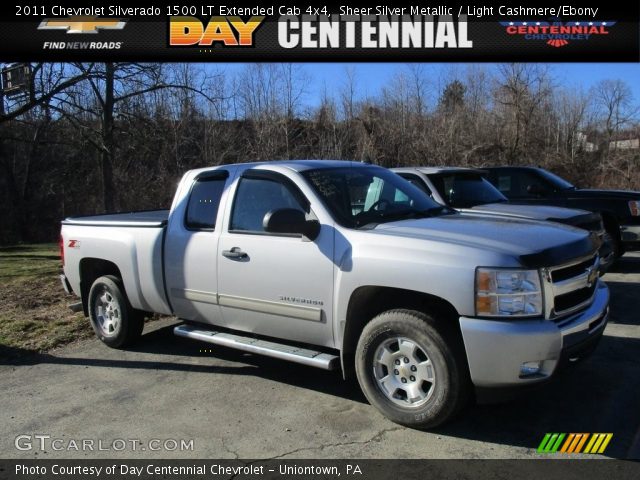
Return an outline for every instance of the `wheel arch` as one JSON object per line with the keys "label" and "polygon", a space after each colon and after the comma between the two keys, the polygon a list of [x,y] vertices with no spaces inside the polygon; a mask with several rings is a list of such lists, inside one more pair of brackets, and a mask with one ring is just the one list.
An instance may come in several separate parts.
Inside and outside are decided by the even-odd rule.
{"label": "wheel arch", "polygon": [[[87,318],[89,314],[88,307],[88,302],[89,292],[95,280],[102,276],[108,275],[112,275],[122,280],[122,275],[117,265],[110,261],[98,258],[87,257],[82,259],[79,264],[80,274],[80,282],[81,298],[84,314]],[[126,291],[123,283],[123,289],[126,296]]]}
{"label": "wheel arch", "polygon": [[398,288],[378,286],[361,286],[354,291],[349,300],[340,351],[343,375],[346,379],[355,375],[354,362],[357,343],[364,326],[377,315],[388,310],[400,308],[429,313],[444,320],[441,325],[450,331],[459,339],[463,348],[458,313],[453,305],[443,298],[422,292]]}

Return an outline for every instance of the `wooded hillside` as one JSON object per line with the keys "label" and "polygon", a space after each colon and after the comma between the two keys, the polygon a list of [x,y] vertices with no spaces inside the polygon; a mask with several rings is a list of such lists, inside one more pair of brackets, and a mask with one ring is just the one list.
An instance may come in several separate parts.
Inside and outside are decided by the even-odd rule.
{"label": "wooded hillside", "polygon": [[310,78],[323,65],[251,64],[240,73],[226,74],[223,66],[97,63],[93,64],[34,64],[30,91],[25,98],[5,98],[0,124],[0,244],[57,240],[60,220],[66,216],[116,210],[122,211],[168,207],[180,176],[190,168],[234,162],[303,158],[353,159],[387,166],[414,165],[467,165],[528,164],[544,166],[582,186],[640,189],[640,149],[634,139],[640,138],[638,101],[633,99],[629,86],[617,79],[605,80],[586,92],[565,85],[565,79],[553,77],[544,66],[535,64],[503,64],[496,69],[480,66],[460,67],[447,78],[432,78],[428,65],[409,65],[378,92],[368,96],[361,95],[357,71],[346,67],[339,91],[310,91]]}

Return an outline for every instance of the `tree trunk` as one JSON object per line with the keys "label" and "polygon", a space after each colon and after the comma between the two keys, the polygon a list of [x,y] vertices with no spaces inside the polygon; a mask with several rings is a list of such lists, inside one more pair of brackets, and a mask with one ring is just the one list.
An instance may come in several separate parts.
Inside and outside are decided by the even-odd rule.
{"label": "tree trunk", "polygon": [[3,228],[7,231],[0,235],[0,241],[9,244],[28,240],[28,223],[22,220],[25,218],[25,206],[18,183],[14,169],[3,147],[2,143],[0,143],[0,166],[3,170],[8,195],[7,198],[11,204],[10,212],[13,213],[7,217],[3,218]]}
{"label": "tree trunk", "polygon": [[115,68],[113,63],[110,62],[105,64],[105,89],[102,127],[103,147],[101,157],[101,165],[103,196],[103,209],[107,212],[115,211],[115,195],[113,173],[113,162],[115,145],[113,132],[114,128],[114,80]]}

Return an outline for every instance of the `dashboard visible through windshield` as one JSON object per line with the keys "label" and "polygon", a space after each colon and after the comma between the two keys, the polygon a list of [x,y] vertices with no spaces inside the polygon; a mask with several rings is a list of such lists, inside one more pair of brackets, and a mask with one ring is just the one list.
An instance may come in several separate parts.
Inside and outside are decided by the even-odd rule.
{"label": "dashboard visible through windshield", "polygon": [[338,223],[349,228],[357,228],[392,221],[438,215],[449,210],[429,198],[415,186],[393,173],[382,168],[372,166],[349,169],[343,168],[333,168],[319,169],[301,172],[322,199]]}

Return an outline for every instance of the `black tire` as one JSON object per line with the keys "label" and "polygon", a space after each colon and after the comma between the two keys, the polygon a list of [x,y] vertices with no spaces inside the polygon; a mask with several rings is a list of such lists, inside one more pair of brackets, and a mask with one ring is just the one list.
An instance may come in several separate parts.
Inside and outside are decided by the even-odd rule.
{"label": "black tire", "polygon": [[97,337],[108,346],[114,348],[122,348],[132,344],[140,338],[144,325],[144,313],[134,309],[129,302],[120,279],[111,275],[97,278],[89,291],[88,304],[89,316],[92,327]]}
{"label": "black tire", "polygon": [[[436,427],[451,419],[467,402],[470,383],[463,347],[460,340],[451,329],[442,328],[431,315],[411,310],[390,310],[377,316],[368,323],[363,330],[356,349],[355,369],[359,383],[368,401],[393,422],[413,428],[424,429]],[[393,352],[392,370],[375,358],[384,352]],[[408,359],[403,353],[407,348],[411,349],[412,342],[417,348],[408,363],[403,363]],[[387,391],[378,379],[384,379],[393,376],[387,383],[391,386]],[[433,383],[426,380],[429,376],[419,372],[431,372]],[[398,338],[398,349],[394,354],[393,345]],[[392,395],[387,392],[396,388],[397,393]],[[432,370],[423,370],[431,362]],[[416,396],[409,398],[412,392],[418,392]],[[390,358],[385,353],[382,358]],[[407,389],[402,397],[403,388]],[[416,377],[410,374],[416,371]],[[401,364],[396,368],[398,360]]]}

